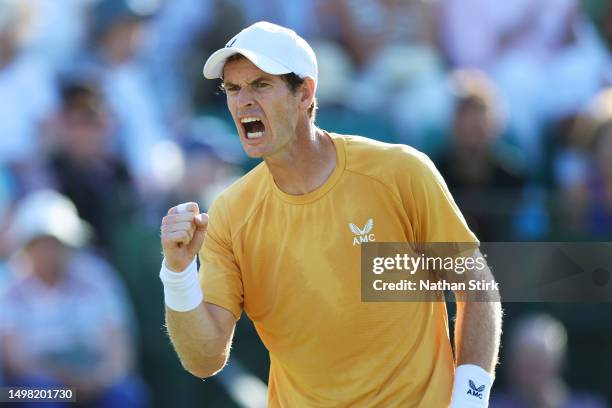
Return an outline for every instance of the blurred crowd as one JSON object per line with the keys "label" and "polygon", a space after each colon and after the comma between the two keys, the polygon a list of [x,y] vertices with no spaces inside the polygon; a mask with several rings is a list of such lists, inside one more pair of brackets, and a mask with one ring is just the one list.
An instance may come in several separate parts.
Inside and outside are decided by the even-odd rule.
{"label": "blurred crowd", "polygon": [[[204,211],[217,193],[255,165],[243,153],[218,83],[202,79],[203,60],[246,25],[262,19],[293,28],[313,45],[319,62],[317,125],[332,132],[358,134],[388,142],[409,144],[431,155],[470,225],[482,241],[553,240],[605,240],[612,237],[612,2],[603,0],[289,0],[0,0],[0,384],[74,384],[91,406],[189,405],[198,393],[215,391],[214,385],[188,381],[164,336],[161,288],[155,277],[160,263],[158,226],[167,208],[180,202],[196,200]],[[266,374],[265,361],[253,370]],[[245,327],[247,346],[253,329]]]}

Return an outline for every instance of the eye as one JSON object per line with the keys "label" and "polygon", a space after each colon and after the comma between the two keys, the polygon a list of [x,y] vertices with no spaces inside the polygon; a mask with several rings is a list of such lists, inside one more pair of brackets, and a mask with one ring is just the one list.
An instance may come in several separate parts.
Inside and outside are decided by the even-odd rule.
{"label": "eye", "polygon": [[269,84],[264,82],[256,82],[254,85],[255,88],[260,88],[258,89],[264,88],[269,86]]}
{"label": "eye", "polygon": [[229,93],[235,93],[240,90],[239,86],[234,85],[224,86],[225,91]]}

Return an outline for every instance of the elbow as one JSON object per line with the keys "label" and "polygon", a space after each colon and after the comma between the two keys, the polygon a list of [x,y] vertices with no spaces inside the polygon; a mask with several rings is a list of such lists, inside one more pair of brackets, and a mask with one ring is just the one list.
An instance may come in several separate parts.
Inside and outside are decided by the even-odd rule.
{"label": "elbow", "polygon": [[211,377],[221,371],[225,364],[226,360],[225,358],[219,358],[215,359],[207,359],[206,361],[196,362],[188,362],[182,361],[183,368],[191,374],[196,377],[202,378],[203,379]]}

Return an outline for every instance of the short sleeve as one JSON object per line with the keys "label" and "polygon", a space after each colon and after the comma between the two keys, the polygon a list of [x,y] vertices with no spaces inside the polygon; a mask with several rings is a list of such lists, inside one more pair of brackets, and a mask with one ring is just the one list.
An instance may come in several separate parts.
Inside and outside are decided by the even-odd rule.
{"label": "short sleeve", "polygon": [[227,309],[238,320],[242,312],[243,306],[243,291],[242,276],[233,251],[229,220],[225,213],[226,209],[222,204],[223,196],[219,196],[214,202],[209,210],[209,221],[207,233],[202,248],[199,253],[200,265],[200,281],[205,301]]}
{"label": "short sleeve", "polygon": [[409,169],[409,192],[403,192],[405,206],[407,211],[411,213],[416,222],[416,238],[418,242],[425,243],[445,242],[464,243],[478,243],[478,239],[469,228],[462,214],[450,193],[441,175],[431,160],[424,153],[416,153],[412,159],[412,163]]}

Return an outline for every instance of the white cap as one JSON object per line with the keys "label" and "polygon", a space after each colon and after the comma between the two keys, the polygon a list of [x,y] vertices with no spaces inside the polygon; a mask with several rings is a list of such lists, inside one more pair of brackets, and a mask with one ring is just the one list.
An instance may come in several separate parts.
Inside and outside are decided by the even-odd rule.
{"label": "white cap", "polygon": [[68,246],[79,247],[85,244],[91,236],[91,229],[88,224],[79,218],[76,207],[68,198],[53,190],[39,190],[28,195],[19,203],[10,228],[10,235],[17,246],[24,246],[36,238],[44,236],[51,236]]}
{"label": "white cap", "polygon": [[294,73],[302,78],[309,77],[313,79],[316,87],[318,75],[318,70],[316,56],[309,44],[292,30],[269,22],[258,22],[244,29],[230,40],[223,49],[218,50],[209,57],[204,66],[203,73],[207,79],[221,78],[226,60],[231,56],[238,53],[246,57],[261,70],[273,75],[280,75],[290,73]]}

